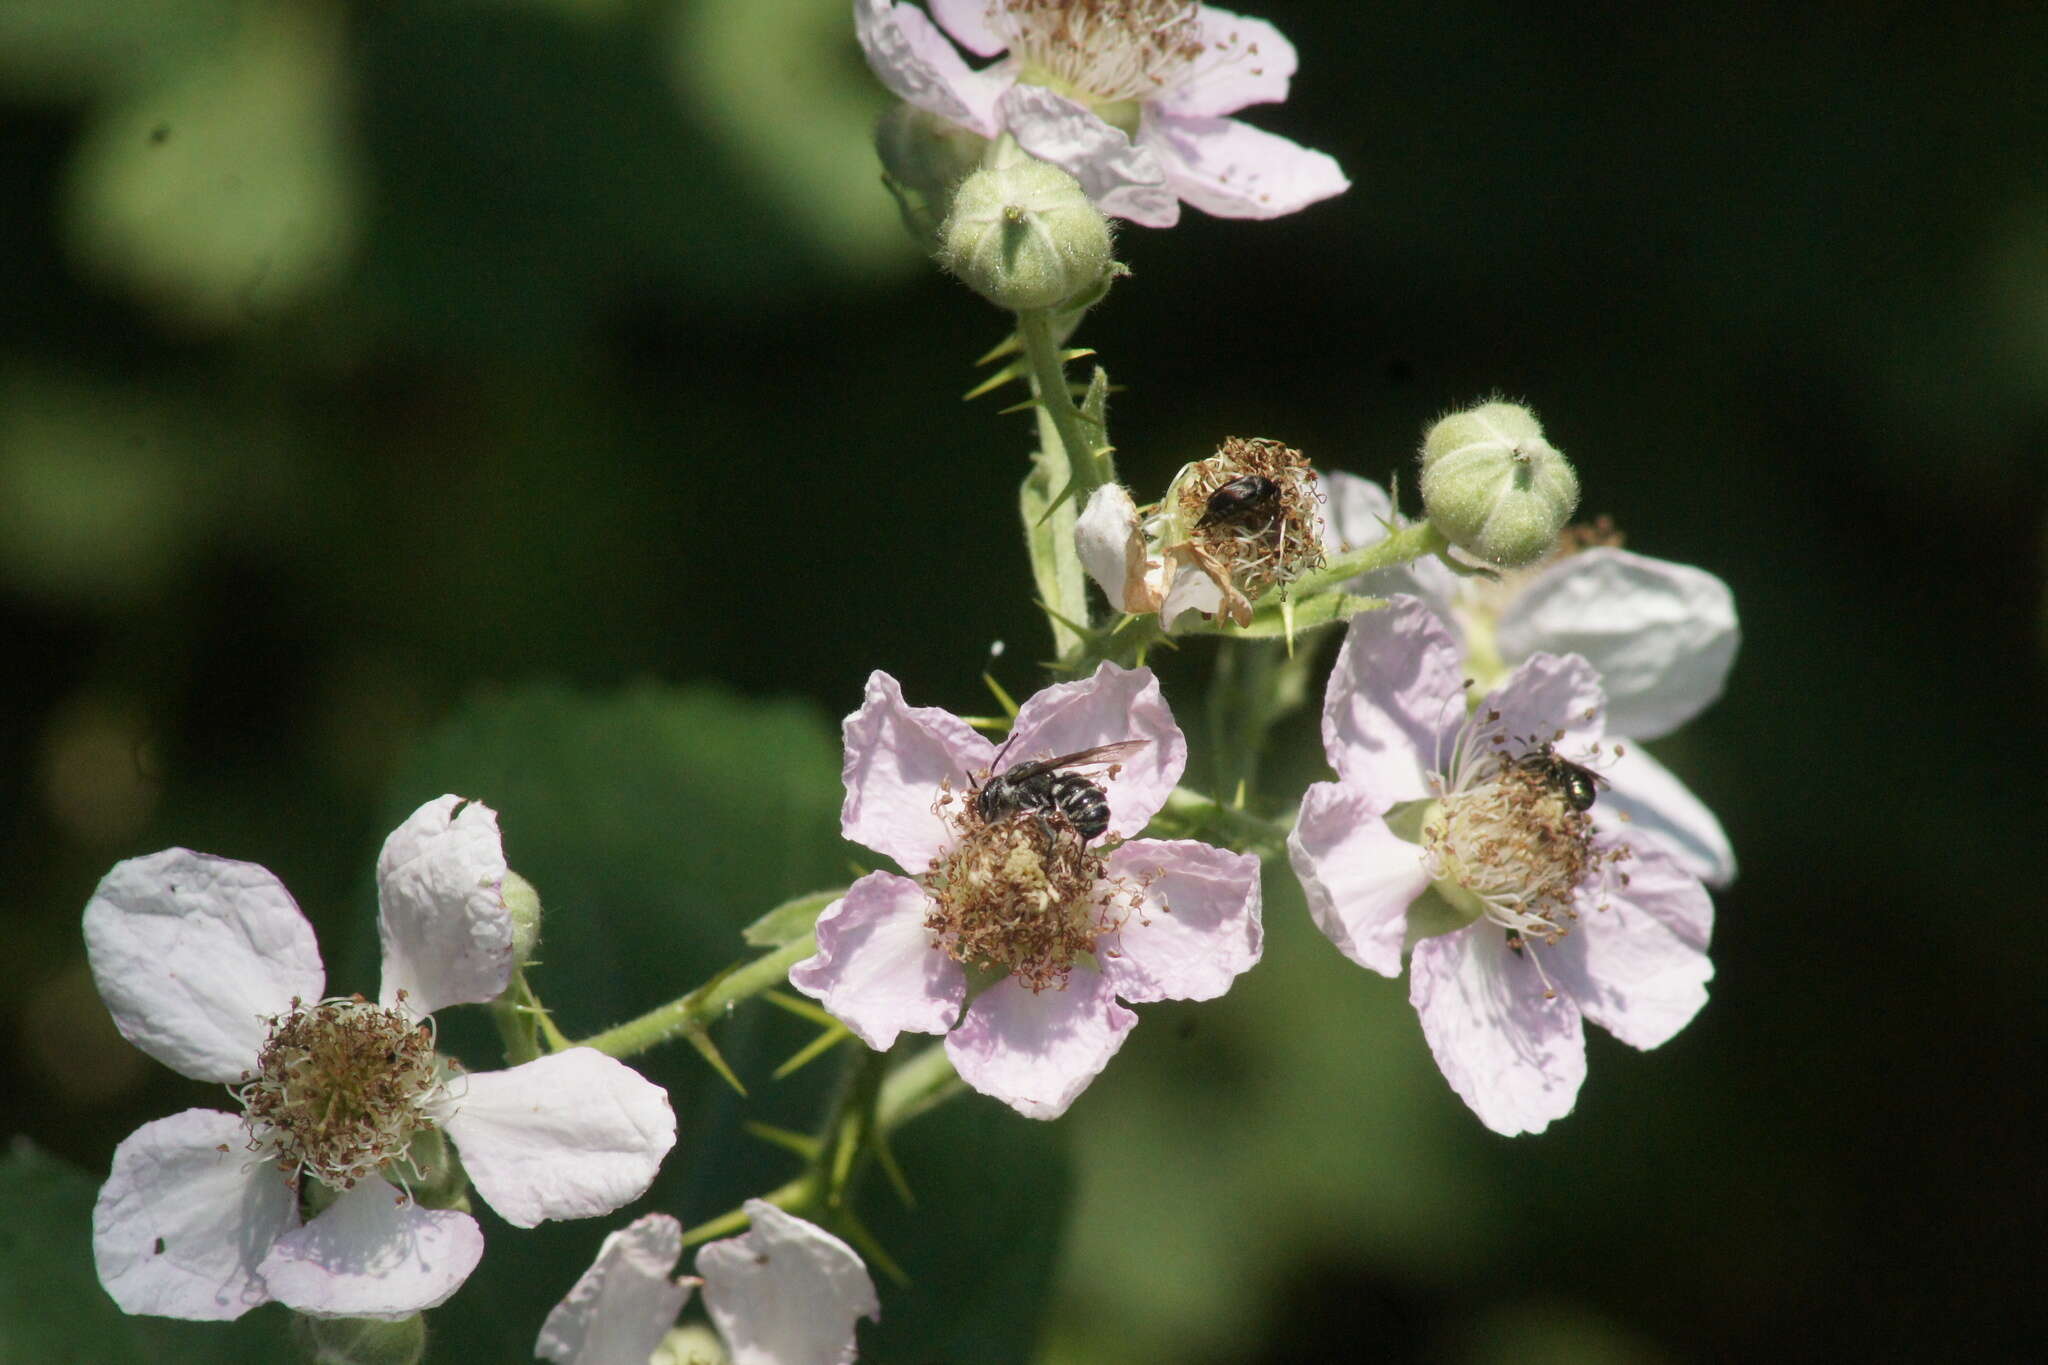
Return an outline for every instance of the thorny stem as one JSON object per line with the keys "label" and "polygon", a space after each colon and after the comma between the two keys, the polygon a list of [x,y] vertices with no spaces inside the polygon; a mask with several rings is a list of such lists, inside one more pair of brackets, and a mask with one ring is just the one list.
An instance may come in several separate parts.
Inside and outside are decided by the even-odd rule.
{"label": "thorny stem", "polygon": [[713,979],[698,989],[632,1020],[577,1043],[618,1058],[627,1058],[694,1031],[700,1031],[723,1016],[730,1006],[785,982],[790,966],[817,952],[813,935],[806,936]]}
{"label": "thorny stem", "polygon": [[490,1013],[503,1044],[507,1065],[518,1065],[542,1056],[542,1042],[549,1052],[560,1051],[572,1045],[540,1003],[521,969],[515,971],[505,992],[490,1005]]}

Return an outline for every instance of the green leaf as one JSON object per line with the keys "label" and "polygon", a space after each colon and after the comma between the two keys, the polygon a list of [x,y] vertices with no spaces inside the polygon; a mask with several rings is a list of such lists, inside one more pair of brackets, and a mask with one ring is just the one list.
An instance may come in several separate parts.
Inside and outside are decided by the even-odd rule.
{"label": "green leaf", "polygon": [[801,939],[810,933],[823,910],[835,900],[845,895],[846,887],[810,893],[786,901],[767,912],[744,929],[742,936],[747,944],[766,948],[778,948]]}

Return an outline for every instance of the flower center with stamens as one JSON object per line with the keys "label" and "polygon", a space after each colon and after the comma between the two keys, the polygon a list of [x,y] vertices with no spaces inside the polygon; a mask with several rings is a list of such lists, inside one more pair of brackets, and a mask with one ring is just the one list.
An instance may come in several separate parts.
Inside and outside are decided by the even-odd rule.
{"label": "flower center with stamens", "polygon": [[1118,928],[1137,900],[1136,890],[1107,875],[1105,864],[1058,815],[1027,811],[983,822],[971,798],[955,806],[940,805],[958,836],[952,847],[935,859],[922,881],[931,901],[924,924],[938,947],[959,962],[978,969],[1003,969],[1035,992],[1064,986],[1075,959],[1094,950],[1098,938]]}
{"label": "flower center with stamens", "polygon": [[404,1156],[415,1133],[434,1126],[427,1107],[443,1088],[431,1026],[411,1019],[402,1009],[383,1008],[357,996],[327,999],[306,1007],[295,998],[291,1014],[270,1017],[271,1031],[258,1056],[258,1069],[234,1089],[244,1108],[253,1146],[273,1151],[294,1188],[304,1172],[342,1191]]}
{"label": "flower center with stamens", "polygon": [[1191,0],[991,0],[987,22],[1021,62],[1020,81],[1042,85],[1089,105],[1105,121],[1135,135],[1140,104],[1183,81],[1204,53],[1199,5]]}
{"label": "flower center with stamens", "polygon": [[1554,944],[1572,930],[1581,884],[1627,854],[1626,848],[1603,849],[1594,844],[1592,817],[1572,803],[1571,794],[1546,765],[1518,761],[1497,731],[1498,713],[1481,712],[1460,730],[1448,772],[1438,778],[1440,795],[1422,810],[1418,826],[1425,867],[1433,879],[1433,891],[1471,923],[1483,918],[1511,932],[1510,943],[1531,940]]}

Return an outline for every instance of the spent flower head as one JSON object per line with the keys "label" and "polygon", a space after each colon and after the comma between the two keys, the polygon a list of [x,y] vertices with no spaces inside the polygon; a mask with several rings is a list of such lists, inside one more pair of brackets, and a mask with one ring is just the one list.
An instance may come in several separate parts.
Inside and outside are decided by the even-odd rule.
{"label": "spent flower head", "polygon": [[[595,1261],[546,1320],[535,1348],[536,1356],[563,1365],[646,1365],[657,1350],[697,1331],[675,1328],[675,1319],[699,1284],[730,1365],[850,1365],[856,1358],[856,1329],[859,1318],[879,1319],[879,1300],[859,1255],[834,1235],[763,1200],[748,1200],[743,1207],[753,1226],[740,1236],[706,1244],[695,1257],[696,1279],[673,1277],[682,1249],[682,1226],[668,1214],[650,1214],[607,1236]],[[670,1354],[687,1361],[692,1356],[678,1349]]]}
{"label": "spent flower head", "polygon": [[[1439,615],[1462,647],[1465,673],[1484,691],[1502,683],[1514,667],[1539,653],[1582,655],[1601,675],[1608,733],[1625,741],[1600,770],[1610,790],[1602,805],[1631,820],[1634,834],[1660,843],[1689,870],[1714,887],[1731,883],[1738,867],[1729,840],[1712,812],[1640,744],[1667,734],[1705,710],[1721,693],[1738,647],[1739,626],[1732,594],[1724,581],[1702,569],[1628,551],[1611,523],[1566,528],[1549,555],[1522,569],[1460,575],[1433,559],[1366,576],[1349,585],[1353,591],[1381,596],[1404,592],[1421,598]],[[1399,520],[1384,489],[1342,472],[1327,476],[1333,549],[1358,548],[1381,540]]]}
{"label": "spent flower head", "polygon": [[229,1085],[243,1113],[195,1109],[144,1125],[118,1147],[94,1211],[94,1254],[102,1283],[124,1311],[194,1319],[232,1319],[272,1299],[310,1316],[404,1317],[447,1300],[480,1260],[483,1234],[467,1212],[420,1206],[420,1186],[445,1187],[432,1157],[442,1133],[459,1144],[467,1178],[500,1215],[515,1226],[606,1213],[644,1192],[674,1140],[676,1123],[665,1092],[619,1062],[586,1048],[569,1049],[499,1072],[469,1074],[434,1052],[430,1009],[497,998],[513,972],[516,930],[503,902],[507,871],[492,810],[446,795],[420,808],[387,839],[377,867],[384,980],[380,1000],[324,996],[325,972],[311,928],[279,880],[262,867],[176,848],[119,863],[101,882],[83,915],[90,967],[118,1028],[131,1042],[186,1076]]}
{"label": "spent flower head", "polygon": [[886,1050],[903,1030],[946,1034],[947,1056],[966,1083],[1031,1117],[1057,1118],[1106,1065],[1137,1018],[1117,1000],[1214,999],[1260,956],[1259,861],[1198,842],[1133,838],[1164,804],[1185,765],[1186,746],[1151,673],[1104,664],[1089,679],[1047,687],[1024,703],[1002,750],[945,710],[906,706],[896,680],[879,671],[870,677],[863,706],[845,722],[843,833],[892,858],[910,875],[872,872],[824,911],[817,924],[818,954],[791,968],[791,984],[820,1001],[870,1047]]}
{"label": "spent flower head", "polygon": [[1132,614],[1156,611],[1165,630],[1189,610],[1249,625],[1253,601],[1270,589],[1285,587],[1323,564],[1326,538],[1317,473],[1299,451],[1272,439],[1228,437],[1213,456],[1182,466],[1159,504],[1143,513],[1120,485],[1097,488],[1076,523],[1076,546],[1083,564],[1115,609]]}
{"label": "spent flower head", "polygon": [[1317,925],[1355,962],[1388,976],[1399,975],[1404,948],[1411,949],[1410,993],[1432,1053],[1455,1092],[1496,1132],[1539,1131],[1572,1108],[1586,1069],[1582,1017],[1638,1048],[1653,1048],[1677,1033],[1705,1003],[1712,905],[1700,881],[1654,842],[1640,840],[1600,799],[1610,748],[1603,743],[1603,700],[1593,667],[1577,656],[1535,655],[1475,705],[1462,674],[1462,655],[1448,628],[1417,598],[1395,597],[1386,609],[1354,617],[1326,693],[1322,733],[1338,781],[1310,787],[1288,847]]}
{"label": "spent flower head", "polygon": [[[855,24],[870,65],[887,87],[909,103],[991,139],[1007,131],[1031,155],[1069,171],[1103,212],[1151,227],[1173,226],[1184,201],[1217,216],[1262,219],[1289,214],[1349,187],[1333,159],[1226,116],[1250,105],[1284,101],[1296,63],[1295,49],[1268,23],[1186,0],[931,0],[929,16],[913,4],[855,0]],[[953,43],[981,57],[1006,56],[979,70],[968,66]]]}

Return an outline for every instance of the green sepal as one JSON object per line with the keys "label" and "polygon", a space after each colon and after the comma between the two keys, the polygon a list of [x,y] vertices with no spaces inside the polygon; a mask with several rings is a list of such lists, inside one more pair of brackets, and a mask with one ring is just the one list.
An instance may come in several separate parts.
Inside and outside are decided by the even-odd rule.
{"label": "green sepal", "polygon": [[772,1074],[774,1079],[780,1081],[840,1043],[853,1036],[843,1024],[833,1022],[808,1044],[779,1065]]}
{"label": "green sepal", "polygon": [[769,1144],[790,1152],[806,1163],[815,1160],[821,1148],[820,1140],[813,1135],[801,1133],[756,1121],[749,1120],[742,1123],[743,1129],[751,1135]]}
{"label": "green sepal", "polygon": [[722,1056],[716,1045],[702,1028],[693,1026],[683,1031],[683,1036],[714,1070],[743,1098],[749,1093]]}
{"label": "green sepal", "polygon": [[819,916],[828,905],[846,894],[847,888],[809,893],[786,901],[763,914],[742,931],[743,940],[752,947],[777,948],[793,942],[811,933]]}

